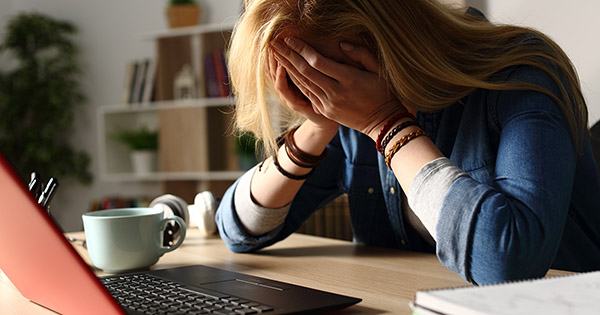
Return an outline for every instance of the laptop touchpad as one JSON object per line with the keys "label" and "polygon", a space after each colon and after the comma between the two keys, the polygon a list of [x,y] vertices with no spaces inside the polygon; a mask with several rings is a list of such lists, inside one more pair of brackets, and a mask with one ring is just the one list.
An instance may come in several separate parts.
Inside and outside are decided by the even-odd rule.
{"label": "laptop touchpad", "polygon": [[265,295],[269,295],[281,293],[288,288],[284,285],[276,284],[244,279],[235,279],[212,283],[204,284],[200,287],[204,288],[229,294],[236,296],[242,296],[246,298],[259,301],[264,299]]}

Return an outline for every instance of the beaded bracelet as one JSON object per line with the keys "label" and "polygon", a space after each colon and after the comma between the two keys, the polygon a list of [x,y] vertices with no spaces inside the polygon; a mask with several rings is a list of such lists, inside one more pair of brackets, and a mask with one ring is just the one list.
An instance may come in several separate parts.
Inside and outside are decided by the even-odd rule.
{"label": "beaded bracelet", "polygon": [[385,148],[386,148],[388,144],[394,136],[404,129],[410,126],[418,126],[418,123],[414,120],[410,120],[412,121],[407,121],[393,128],[387,135],[381,143],[379,152],[383,155],[385,155]]}
{"label": "beaded bracelet", "polygon": [[403,112],[394,116],[386,122],[380,131],[377,137],[376,143],[376,147],[377,151],[381,152],[381,142],[383,138],[388,131],[394,123],[402,118],[408,117],[412,119],[412,120],[416,120],[416,118],[411,113],[407,112]]}
{"label": "beaded bracelet", "polygon": [[277,155],[276,153],[273,157],[273,163],[278,171],[283,175],[288,178],[294,180],[304,180],[311,176],[314,171],[314,167],[309,173],[302,175],[295,175],[288,172],[283,169],[280,165],[278,161]]}
{"label": "beaded bracelet", "polygon": [[409,142],[414,139],[422,135],[428,135],[424,130],[420,129],[411,132],[401,137],[394,145],[390,150],[386,156],[385,159],[386,164],[391,171],[391,161],[394,155],[404,146]]}
{"label": "beaded bracelet", "polygon": [[293,136],[296,131],[299,127],[295,127],[288,131],[288,132],[285,136],[285,149],[288,156],[293,163],[300,167],[307,168],[313,168],[319,165],[324,158],[325,158],[327,154],[327,150],[324,150],[322,154],[318,156],[312,155],[305,152],[299,149],[296,144]]}

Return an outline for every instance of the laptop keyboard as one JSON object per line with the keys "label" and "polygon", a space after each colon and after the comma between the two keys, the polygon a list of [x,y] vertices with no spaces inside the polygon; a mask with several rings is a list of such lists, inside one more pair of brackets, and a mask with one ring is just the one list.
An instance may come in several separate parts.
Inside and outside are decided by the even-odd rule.
{"label": "laptop keyboard", "polygon": [[105,277],[100,279],[111,294],[125,310],[133,313],[152,314],[253,314],[273,311],[272,307],[252,301],[207,290],[204,291],[200,288],[192,290],[185,288],[182,284],[145,274],[132,274],[130,275],[117,275]]}

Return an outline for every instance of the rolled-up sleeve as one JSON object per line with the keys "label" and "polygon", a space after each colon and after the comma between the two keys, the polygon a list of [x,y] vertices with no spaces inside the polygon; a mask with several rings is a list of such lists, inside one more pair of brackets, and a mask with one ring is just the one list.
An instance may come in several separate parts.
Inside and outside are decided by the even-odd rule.
{"label": "rolled-up sleeve", "polygon": [[[221,237],[231,251],[236,252],[248,252],[255,251],[263,245],[276,237],[282,229],[282,224],[261,235],[254,236],[247,232],[236,211],[236,194],[238,194],[238,204],[240,199],[245,199],[242,195],[248,194],[249,200],[250,188],[249,183],[254,172],[254,167],[241,177],[227,190],[222,199],[216,214],[215,220]],[[258,215],[251,212],[248,216]],[[257,210],[253,208],[248,210],[249,212]],[[244,201],[244,205],[251,206],[251,205]],[[286,215],[288,209],[283,209]],[[239,194],[235,192],[240,188]]]}
{"label": "rolled-up sleeve", "polygon": [[[436,229],[437,239],[437,255],[443,264],[469,281],[480,284],[499,282],[544,276],[551,266],[560,245],[569,205],[576,164],[576,152],[566,120],[557,104],[548,96],[540,92],[524,91],[502,91],[497,93],[497,101],[494,105],[501,129],[497,155],[493,167],[494,176],[489,183],[482,183],[469,176],[461,176],[453,182],[443,200]],[[524,71],[516,71],[511,75],[514,80],[536,83],[556,92],[556,86],[544,72],[530,68]]]}

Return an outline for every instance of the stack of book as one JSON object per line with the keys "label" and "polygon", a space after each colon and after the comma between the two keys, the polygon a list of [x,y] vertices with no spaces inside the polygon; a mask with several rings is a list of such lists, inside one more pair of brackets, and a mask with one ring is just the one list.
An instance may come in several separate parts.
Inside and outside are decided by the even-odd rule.
{"label": "stack of book", "polygon": [[227,66],[223,49],[219,49],[207,54],[205,54],[203,59],[204,65],[205,88],[207,97],[227,97],[231,95],[231,88],[229,82]]}
{"label": "stack of book", "polygon": [[127,198],[119,196],[108,196],[110,197],[105,197],[98,200],[92,200],[90,204],[89,211],[96,211],[101,210],[121,208],[140,207],[147,207],[150,203],[150,198],[146,197],[132,198]]}
{"label": "stack of book", "polygon": [[156,66],[156,60],[149,58],[138,60],[133,60],[127,65],[123,90],[122,103],[127,104],[146,104],[155,100],[155,88]]}

